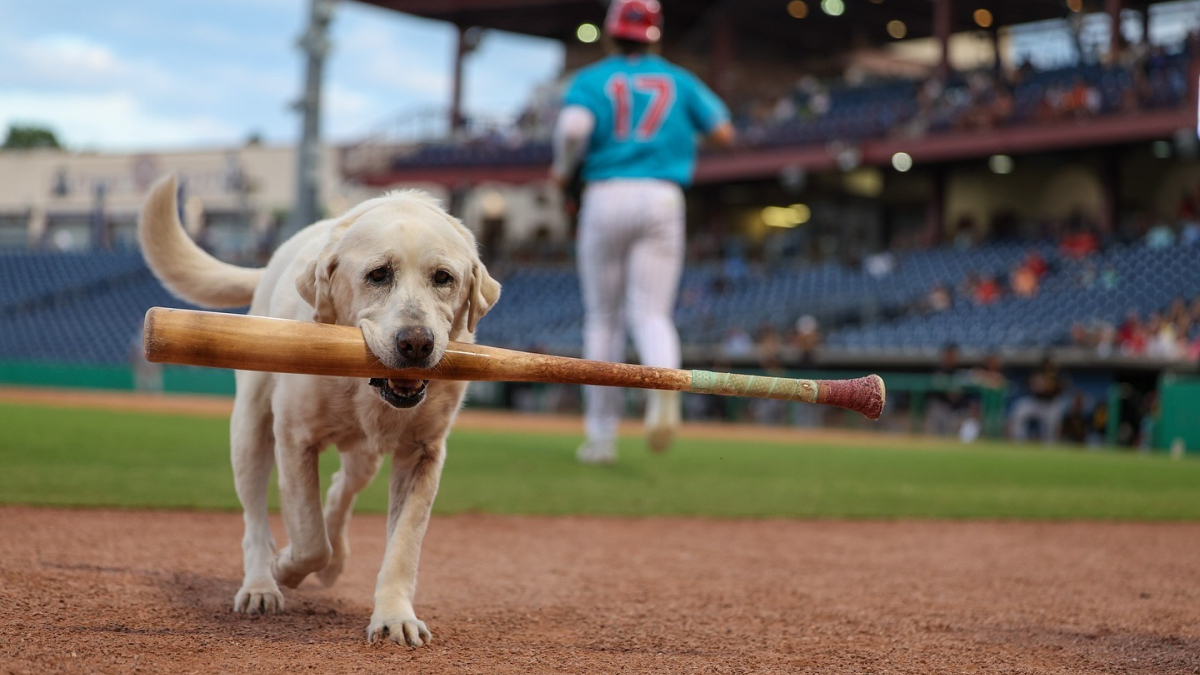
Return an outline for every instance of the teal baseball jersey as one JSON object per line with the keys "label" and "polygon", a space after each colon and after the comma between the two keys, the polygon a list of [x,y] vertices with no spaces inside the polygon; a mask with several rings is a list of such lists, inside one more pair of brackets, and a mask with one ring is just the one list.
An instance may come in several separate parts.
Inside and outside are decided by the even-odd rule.
{"label": "teal baseball jersey", "polygon": [[692,73],[655,55],[611,56],[578,72],[564,95],[564,106],[579,105],[592,112],[595,124],[582,167],[582,179],[587,182],[617,178],[643,178],[667,180],[685,186],[691,183],[696,159],[698,134],[707,134],[729,119],[729,112],[723,102]]}

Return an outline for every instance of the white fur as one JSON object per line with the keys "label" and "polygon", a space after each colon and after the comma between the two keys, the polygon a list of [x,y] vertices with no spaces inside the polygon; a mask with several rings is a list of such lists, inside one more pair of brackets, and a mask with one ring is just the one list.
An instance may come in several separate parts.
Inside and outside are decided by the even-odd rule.
{"label": "white fur", "polygon": [[[237,392],[231,424],[231,451],[237,491],[244,510],[244,581],[234,600],[235,612],[272,614],[283,609],[281,586],[295,587],[313,572],[328,586],[338,578],[348,553],[348,523],[356,495],[375,477],[386,454],[392,457],[387,544],[367,640],[387,639],[416,647],[430,642],[430,632],[413,611],[419,553],[445,457],[445,441],[465,392],[465,383],[431,380],[423,404],[401,410],[387,405],[365,379],[237,371]],[[174,176],[153,187],[140,220],[139,234],[147,261],[160,280],[177,296],[201,305],[225,307],[251,303],[250,314],[360,326],[370,349],[388,366],[405,367],[395,342],[400,330],[414,326],[428,327],[434,336],[433,361],[440,359],[448,340],[472,341],[475,324],[499,297],[500,288],[479,261],[473,236],[424,192],[402,190],[363,203],[341,216],[311,225],[280,246],[265,269],[250,270],[215,261],[187,238],[176,216]],[[288,545],[277,553],[267,519],[267,488],[272,467],[276,467]],[[342,458],[322,511],[317,466],[318,453],[335,444]],[[394,270],[394,282],[385,288],[367,283],[367,273],[383,263]],[[452,284],[435,285],[431,278],[439,269],[452,275]]]}

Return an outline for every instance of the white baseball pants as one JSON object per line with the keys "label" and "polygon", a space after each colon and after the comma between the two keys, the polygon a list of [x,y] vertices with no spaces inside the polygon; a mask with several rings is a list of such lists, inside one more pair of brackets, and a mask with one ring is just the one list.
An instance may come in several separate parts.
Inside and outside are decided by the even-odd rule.
{"label": "white baseball pants", "polygon": [[[591,183],[585,189],[580,210],[577,254],[585,312],[583,332],[583,357],[589,359],[621,363],[625,356],[627,325],[642,365],[680,368],[680,340],[672,318],[684,258],[685,226],[683,192],[674,182],[648,179],[616,179]],[[608,387],[584,387],[585,429],[589,440],[615,440],[622,412],[624,391]]]}

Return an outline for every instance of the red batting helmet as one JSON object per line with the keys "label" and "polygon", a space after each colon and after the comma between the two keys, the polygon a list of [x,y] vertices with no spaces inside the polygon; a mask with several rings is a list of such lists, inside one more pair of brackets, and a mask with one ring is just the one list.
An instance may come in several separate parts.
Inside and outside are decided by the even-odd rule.
{"label": "red batting helmet", "polygon": [[605,23],[605,30],[611,37],[636,42],[652,44],[658,42],[661,37],[662,15],[661,6],[658,0],[612,0]]}

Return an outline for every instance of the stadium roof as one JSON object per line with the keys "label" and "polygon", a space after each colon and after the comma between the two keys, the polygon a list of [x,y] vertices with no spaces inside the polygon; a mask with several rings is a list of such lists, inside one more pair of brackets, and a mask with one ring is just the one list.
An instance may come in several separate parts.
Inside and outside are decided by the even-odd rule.
{"label": "stadium roof", "polygon": [[[834,17],[821,9],[822,0],[802,0],[804,18],[794,18],[789,12],[789,3],[798,12],[798,5],[785,0],[662,0],[666,19],[666,41],[684,46],[707,46],[702,42],[718,19],[732,24],[738,46],[772,44],[778,49],[801,55],[831,54],[849,49],[893,42],[887,27],[890,21],[903,21],[908,39],[934,36],[933,0],[830,0],[844,8],[842,14]],[[567,41],[575,39],[575,31],[582,22],[602,24],[606,3],[601,0],[358,0],[371,5],[464,26],[478,26]],[[995,27],[1068,17],[1070,11],[1067,0],[953,0],[953,32],[979,29],[975,11],[986,8],[991,14]],[[1078,0],[1086,11],[1103,11],[1111,0]],[[1145,8],[1156,0],[1121,0],[1126,8]]]}

